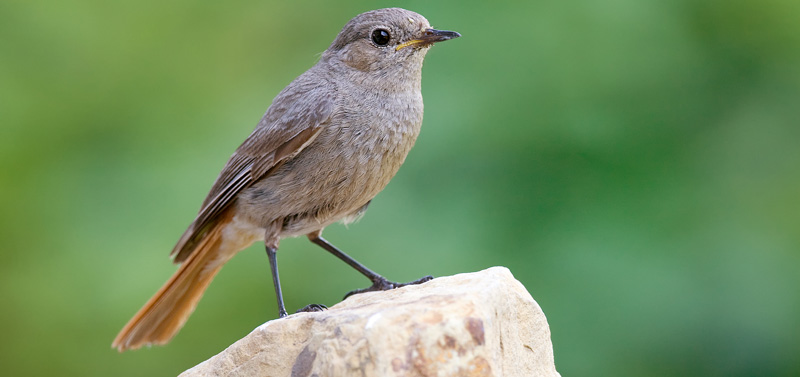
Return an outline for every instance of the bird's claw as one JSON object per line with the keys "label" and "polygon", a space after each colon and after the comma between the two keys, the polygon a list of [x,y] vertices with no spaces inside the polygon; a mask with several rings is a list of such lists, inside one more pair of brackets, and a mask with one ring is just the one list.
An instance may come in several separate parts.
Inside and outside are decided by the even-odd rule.
{"label": "bird's claw", "polygon": [[310,304],[298,310],[297,309],[296,313],[307,312],[321,312],[328,309],[328,307],[324,305],[320,304]]}
{"label": "bird's claw", "polygon": [[372,286],[366,288],[354,290],[347,293],[343,298],[346,299],[351,296],[357,294],[368,292],[377,291],[384,291],[402,287],[409,285],[415,285],[424,283],[433,279],[433,276],[428,275],[419,279],[410,282],[404,283],[391,282],[382,277],[377,280],[373,282]]}

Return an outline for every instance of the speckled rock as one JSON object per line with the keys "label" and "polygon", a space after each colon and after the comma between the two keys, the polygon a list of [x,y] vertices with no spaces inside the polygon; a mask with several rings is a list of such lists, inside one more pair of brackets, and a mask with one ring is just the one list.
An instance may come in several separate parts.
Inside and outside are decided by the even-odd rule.
{"label": "speckled rock", "polygon": [[219,354],[185,372],[180,376],[284,376],[301,377],[378,376],[382,377],[505,376],[560,376],[555,368],[550,332],[544,313],[531,296],[505,267],[495,267],[483,271],[438,278],[424,284],[387,291],[355,295],[323,312],[294,314],[286,318],[266,322]]}

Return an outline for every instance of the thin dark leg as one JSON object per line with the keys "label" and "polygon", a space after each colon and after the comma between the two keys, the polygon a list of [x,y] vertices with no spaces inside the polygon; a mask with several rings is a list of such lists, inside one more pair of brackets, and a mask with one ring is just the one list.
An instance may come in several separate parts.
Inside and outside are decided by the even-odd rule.
{"label": "thin dark leg", "polygon": [[277,249],[272,247],[267,246],[266,249],[270,265],[271,272],[277,300],[279,312],[279,318],[282,318],[288,316],[288,314],[285,308],[280,282],[278,271],[276,254],[277,256]]}
{"label": "thin dark leg", "polygon": [[313,242],[329,252],[355,269],[361,273],[373,282],[382,278],[382,276],[373,271],[340,250],[320,236],[315,238],[309,239]]}
{"label": "thin dark leg", "polygon": [[408,285],[420,284],[434,279],[430,275],[414,281],[406,283],[398,283],[389,281],[382,276],[376,273],[346,254],[320,236],[315,237],[309,237],[310,240],[346,263],[361,273],[373,282],[372,286],[367,288],[355,290],[350,292],[345,295],[345,299],[351,295],[366,292],[388,290],[401,287]]}

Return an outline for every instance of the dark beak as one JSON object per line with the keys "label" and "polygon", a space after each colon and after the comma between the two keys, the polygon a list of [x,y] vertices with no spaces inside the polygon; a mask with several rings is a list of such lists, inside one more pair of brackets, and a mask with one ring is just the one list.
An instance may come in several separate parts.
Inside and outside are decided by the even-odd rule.
{"label": "dark beak", "polygon": [[441,30],[431,29],[427,29],[421,38],[424,41],[429,44],[433,43],[452,39],[457,38],[461,36],[458,32],[452,31]]}
{"label": "dark beak", "polygon": [[412,46],[423,47],[428,46],[434,43],[457,38],[461,36],[458,32],[432,29],[426,29],[420,37],[403,43],[397,46],[394,50],[398,51],[406,47]]}

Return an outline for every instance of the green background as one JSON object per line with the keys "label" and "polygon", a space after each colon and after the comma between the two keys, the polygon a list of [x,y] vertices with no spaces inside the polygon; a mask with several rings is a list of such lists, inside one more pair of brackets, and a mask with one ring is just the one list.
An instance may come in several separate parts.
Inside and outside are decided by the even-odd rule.
{"label": "green background", "polygon": [[[403,168],[359,224],[327,228],[326,238],[372,268],[397,281],[507,266],[528,289],[549,317],[557,367],[564,376],[800,375],[800,70],[800,2],[793,0],[651,0],[486,2],[482,1],[333,2],[209,1],[6,1],[0,3],[0,322],[0,363],[4,375],[174,375],[213,355],[277,313],[262,245],[245,250],[222,270],[186,326],[169,345],[120,354],[109,347],[117,331],[175,270],[166,255],[192,218],[226,159],[249,133],[279,90],[312,65],[348,19],[365,10],[398,5],[424,14],[435,27],[460,31],[464,37],[438,45],[428,54],[423,76],[426,111],[422,135]],[[311,303],[335,304],[347,290],[367,285],[367,280],[304,239],[284,240],[279,260],[289,310]]]}

